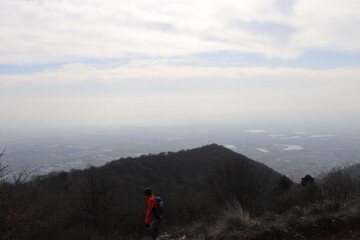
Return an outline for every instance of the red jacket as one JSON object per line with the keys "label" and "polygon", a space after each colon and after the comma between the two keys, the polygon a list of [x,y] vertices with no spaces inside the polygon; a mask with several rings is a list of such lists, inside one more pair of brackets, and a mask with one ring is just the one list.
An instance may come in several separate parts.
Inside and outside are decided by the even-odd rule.
{"label": "red jacket", "polygon": [[155,220],[160,216],[157,217],[156,214],[158,210],[158,205],[154,195],[149,195],[151,196],[146,196],[147,202],[147,209],[146,213],[145,224],[150,224],[150,221]]}

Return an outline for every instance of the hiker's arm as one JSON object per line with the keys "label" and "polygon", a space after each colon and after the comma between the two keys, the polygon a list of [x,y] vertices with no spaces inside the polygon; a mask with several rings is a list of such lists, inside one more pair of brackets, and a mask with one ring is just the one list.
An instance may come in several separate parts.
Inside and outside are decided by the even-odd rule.
{"label": "hiker's arm", "polygon": [[146,210],[146,215],[145,224],[150,224],[152,210],[153,208],[156,204],[156,200],[152,198],[153,199],[149,199],[148,203],[147,212]]}

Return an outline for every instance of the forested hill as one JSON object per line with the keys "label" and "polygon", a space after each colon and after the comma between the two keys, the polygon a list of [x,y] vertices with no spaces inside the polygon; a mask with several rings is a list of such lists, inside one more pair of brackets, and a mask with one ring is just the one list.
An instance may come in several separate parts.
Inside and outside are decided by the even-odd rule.
{"label": "forested hill", "polygon": [[254,199],[261,196],[267,192],[266,189],[271,189],[278,180],[279,174],[265,165],[257,162],[220,145],[212,144],[197,148],[175,152],[169,152],[157,154],[144,155],[137,158],[123,158],[109,163],[105,166],[99,169],[99,171],[104,171],[108,174],[114,176],[118,176],[119,185],[127,185],[129,192],[139,193],[141,196],[144,187],[148,186],[153,188],[155,192],[166,195],[176,192],[181,194],[185,191],[206,189],[225,197],[232,197],[237,194],[240,195],[247,195]]}
{"label": "forested hill", "polygon": [[[229,201],[236,199],[252,214],[265,209],[271,199],[274,188],[279,182],[281,175],[263,164],[259,163],[219,145],[212,144],[203,147],[175,152],[144,155],[137,158],[122,158],[108,163],[101,167],[90,167],[84,170],[72,170],[68,172],[51,173],[45,176],[40,176],[21,186],[11,193],[5,201],[4,209],[14,212],[13,206],[16,206],[16,211],[24,214],[30,218],[23,223],[36,221],[42,223],[32,227],[38,239],[47,239],[48,234],[61,234],[53,239],[87,239],[95,232],[99,235],[117,233],[126,236],[143,232],[144,211],[146,204],[143,192],[144,188],[151,187],[154,193],[163,197],[166,205],[167,225],[189,224],[194,221],[205,222],[217,219],[219,213],[219,209]],[[13,229],[13,223],[6,221],[0,224],[5,232],[7,228],[20,233],[24,230]]]}
{"label": "forested hill", "polygon": [[213,144],[188,150],[145,155],[135,158],[123,158],[112,161],[101,167],[93,167],[83,170],[75,170],[68,172],[55,173],[45,176],[38,177],[38,184],[47,186],[51,192],[59,185],[70,192],[73,188],[83,188],[87,181],[99,181],[103,184],[108,184],[110,189],[128,199],[132,199],[136,202],[143,199],[143,189],[150,186],[156,194],[164,196],[168,199],[185,197],[197,195],[201,198],[205,194],[211,194],[211,198],[218,202],[226,201],[234,197],[249,203],[258,202],[265,205],[270,200],[272,191],[277,184],[281,175],[265,165],[257,162],[220,145]]}

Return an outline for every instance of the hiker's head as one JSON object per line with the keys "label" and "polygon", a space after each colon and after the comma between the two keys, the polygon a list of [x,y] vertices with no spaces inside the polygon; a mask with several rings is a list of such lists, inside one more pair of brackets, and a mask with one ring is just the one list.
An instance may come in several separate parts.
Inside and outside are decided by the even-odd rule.
{"label": "hiker's head", "polygon": [[152,192],[150,188],[146,188],[144,191],[144,193],[146,196],[150,196],[152,193]]}

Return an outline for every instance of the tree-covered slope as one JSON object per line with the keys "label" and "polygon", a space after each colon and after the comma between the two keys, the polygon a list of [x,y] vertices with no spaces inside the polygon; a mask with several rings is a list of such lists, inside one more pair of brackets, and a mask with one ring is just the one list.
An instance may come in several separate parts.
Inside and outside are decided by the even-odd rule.
{"label": "tree-covered slope", "polygon": [[146,203],[143,191],[145,187],[151,187],[156,195],[160,195],[164,198],[166,207],[166,225],[184,225],[193,222],[212,222],[216,220],[219,214],[219,209],[225,205],[227,201],[237,199],[250,212],[255,209],[265,209],[272,196],[272,191],[279,181],[280,174],[266,166],[222,146],[212,144],[203,147],[175,152],[145,155],[135,158],[122,158],[108,163],[101,167],[90,167],[84,170],[72,170],[68,172],[51,173],[45,176],[39,176],[29,182],[18,187],[8,195],[3,207],[4,216],[12,216],[3,219],[0,225],[2,233],[21,233],[25,229],[14,229],[14,223],[5,219],[12,219],[16,222],[29,217],[38,222],[37,226],[42,230],[34,228],[37,239],[50,239],[72,239],[87,239],[95,234],[106,235],[119,234],[123,236],[134,236],[143,232],[142,224],[144,220]]}

